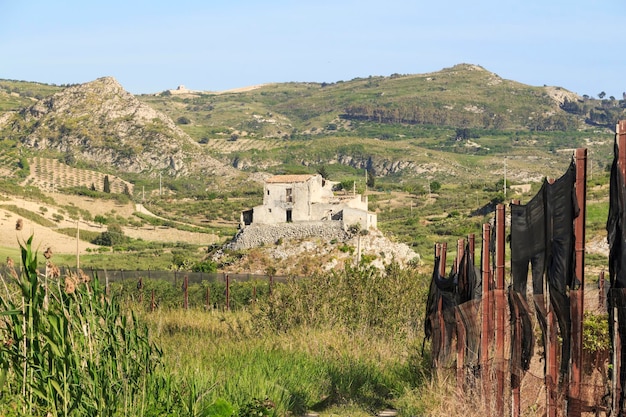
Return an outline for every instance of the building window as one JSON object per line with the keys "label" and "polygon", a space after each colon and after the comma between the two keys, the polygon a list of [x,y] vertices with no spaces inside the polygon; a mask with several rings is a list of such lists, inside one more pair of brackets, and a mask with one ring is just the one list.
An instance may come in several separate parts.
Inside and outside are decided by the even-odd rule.
{"label": "building window", "polygon": [[293,192],[292,188],[287,188],[286,191],[286,202],[293,203]]}
{"label": "building window", "polygon": [[267,193],[268,197],[270,195],[270,191],[268,188]]}

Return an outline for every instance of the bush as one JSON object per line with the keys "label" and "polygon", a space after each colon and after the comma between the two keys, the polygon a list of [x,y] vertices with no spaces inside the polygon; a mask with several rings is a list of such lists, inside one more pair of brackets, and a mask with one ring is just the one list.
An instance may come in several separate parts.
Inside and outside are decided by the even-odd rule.
{"label": "bush", "polygon": [[123,244],[127,242],[128,238],[124,235],[123,231],[119,225],[115,224],[108,225],[107,231],[103,232],[90,243],[92,243],[101,246],[114,246]]}

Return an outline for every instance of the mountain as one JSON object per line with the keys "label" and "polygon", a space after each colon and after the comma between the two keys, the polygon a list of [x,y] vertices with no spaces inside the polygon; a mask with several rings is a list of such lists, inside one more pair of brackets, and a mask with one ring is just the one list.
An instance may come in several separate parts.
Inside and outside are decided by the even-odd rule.
{"label": "mountain", "polygon": [[6,139],[12,139],[35,151],[61,153],[68,164],[78,161],[91,166],[123,172],[153,175],[160,172],[174,176],[184,176],[189,174],[191,169],[202,170],[212,174],[223,174],[232,170],[218,161],[205,155],[197,157],[203,150],[166,115],[142,103],[129,93],[112,77],[104,77],[88,83],[68,87],[19,110],[4,115],[0,120],[0,126]]}
{"label": "mountain", "polygon": [[0,132],[6,145],[14,142],[33,155],[53,157],[72,165],[85,166],[104,171],[155,178],[161,173],[176,178],[237,178],[241,172],[306,173],[327,167],[334,180],[354,178],[366,170],[384,181],[418,184],[425,175],[430,180],[448,181],[487,180],[502,166],[502,155],[509,157],[512,180],[524,181],[558,172],[566,161],[563,156],[555,167],[550,166],[556,152],[590,144],[602,147],[595,153],[603,166],[608,162],[608,140],[617,119],[626,117],[626,104],[613,98],[602,100],[580,97],[560,87],[535,87],[505,79],[477,65],[460,64],[431,73],[369,77],[331,83],[276,83],[222,93],[193,91],[182,88],[149,95],[132,96],[110,76],[80,85],[54,87],[32,83],[0,81]]}

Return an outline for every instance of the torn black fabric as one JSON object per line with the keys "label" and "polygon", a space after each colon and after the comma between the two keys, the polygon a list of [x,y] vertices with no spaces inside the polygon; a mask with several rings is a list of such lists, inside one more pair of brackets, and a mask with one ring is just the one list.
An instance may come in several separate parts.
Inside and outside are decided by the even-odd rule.
{"label": "torn black fabric", "polygon": [[551,184],[547,184],[545,195],[546,215],[546,275],[550,288],[550,301],[557,319],[562,342],[560,363],[561,361],[560,372],[562,376],[568,375],[571,340],[571,318],[569,296],[567,292],[568,288],[576,288],[578,280],[575,276],[575,250],[574,219],[578,216],[579,212],[575,191],[576,175],[575,165],[573,160],[565,174]]}
{"label": "torn black fabric", "polygon": [[611,170],[610,181],[610,190],[609,213],[607,223],[607,235],[609,246],[609,264],[610,288],[626,288],[626,188],[624,183],[624,179],[618,165],[618,150],[615,146],[615,155]]}
{"label": "torn black fabric", "polygon": [[557,320],[562,341],[560,370],[562,377],[567,374],[569,365],[571,336],[571,322],[569,296],[567,292],[569,288],[576,288],[579,282],[575,276],[575,251],[574,220],[579,212],[575,193],[576,171],[573,160],[564,174],[552,184],[544,180],[542,187],[535,197],[526,205],[511,205],[511,265],[513,280],[513,289],[526,299],[529,263],[532,267],[533,293],[537,314],[544,336],[544,344],[547,339],[545,332],[546,326],[545,311],[539,303],[543,303],[544,275],[550,290],[550,302]]}
{"label": "torn black fabric", "polygon": [[[610,285],[608,295],[609,331],[611,343],[611,350],[615,351],[617,336],[621,341],[621,352],[616,352],[618,359],[618,363],[614,363],[612,354],[611,361],[613,372],[612,379],[617,373],[621,387],[626,387],[626,338],[626,189],[625,180],[620,169],[618,159],[617,141],[614,145],[614,158],[611,169],[610,184],[609,212],[607,222],[607,237],[609,245],[609,265]],[[618,399],[619,410],[624,410],[625,400],[623,388]],[[617,319],[617,334],[615,334],[614,324]]]}
{"label": "torn black fabric", "polygon": [[440,275],[439,271],[440,257],[437,256],[435,259],[433,272],[427,300],[426,311],[426,318],[424,323],[426,339],[431,339],[431,347],[433,364],[448,364],[452,351],[452,342],[456,334],[456,321],[454,309],[457,305],[456,282],[456,276],[448,279]]}
{"label": "torn black fabric", "polygon": [[511,270],[514,289],[526,298],[529,264],[532,265],[533,294],[543,294],[543,278],[545,270],[545,251],[546,247],[545,234],[546,222],[544,197],[546,186],[546,182],[535,196],[525,205],[511,205],[511,230],[510,237],[511,259]]}
{"label": "torn black fabric", "polygon": [[456,288],[458,305],[474,299],[480,298],[480,294],[476,294],[478,286],[476,270],[474,264],[474,258],[470,251],[470,246],[468,242],[465,247],[463,255],[459,263],[457,274],[457,286]]}
{"label": "torn black fabric", "polygon": [[510,320],[511,322],[511,358],[512,372],[521,375],[529,369],[534,347],[534,338],[531,317],[531,313],[525,298],[523,295],[510,287],[508,293],[508,298],[511,314]]}
{"label": "torn black fabric", "polygon": [[478,367],[480,344],[480,337],[481,331],[480,327],[481,307],[481,300],[476,299],[465,302],[456,307],[462,321],[465,332],[465,338],[466,342],[465,351],[465,366],[471,369],[475,369]]}
{"label": "torn black fabric", "polygon": [[510,237],[511,259],[512,289],[525,299],[527,298],[527,286],[529,267],[531,267],[532,291],[536,315],[542,334],[542,340],[544,351],[546,351],[547,331],[546,312],[544,294],[544,283],[546,252],[546,240],[545,191],[548,183],[544,181],[543,185],[536,195],[525,205],[515,204],[510,206],[511,216]]}

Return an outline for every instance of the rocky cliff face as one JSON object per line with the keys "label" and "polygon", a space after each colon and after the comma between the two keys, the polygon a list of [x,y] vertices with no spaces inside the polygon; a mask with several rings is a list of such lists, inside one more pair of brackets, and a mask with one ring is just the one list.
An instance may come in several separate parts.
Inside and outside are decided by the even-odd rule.
{"label": "rocky cliff face", "polygon": [[129,93],[112,77],[104,77],[91,82],[71,87],[42,100],[2,120],[8,128],[9,135],[19,140],[26,146],[38,149],[50,149],[65,153],[68,157],[102,166],[113,166],[120,171],[155,175],[159,172],[177,176],[190,174],[190,170],[222,175],[233,169],[202,153],[198,145],[167,116],[142,103]]}

